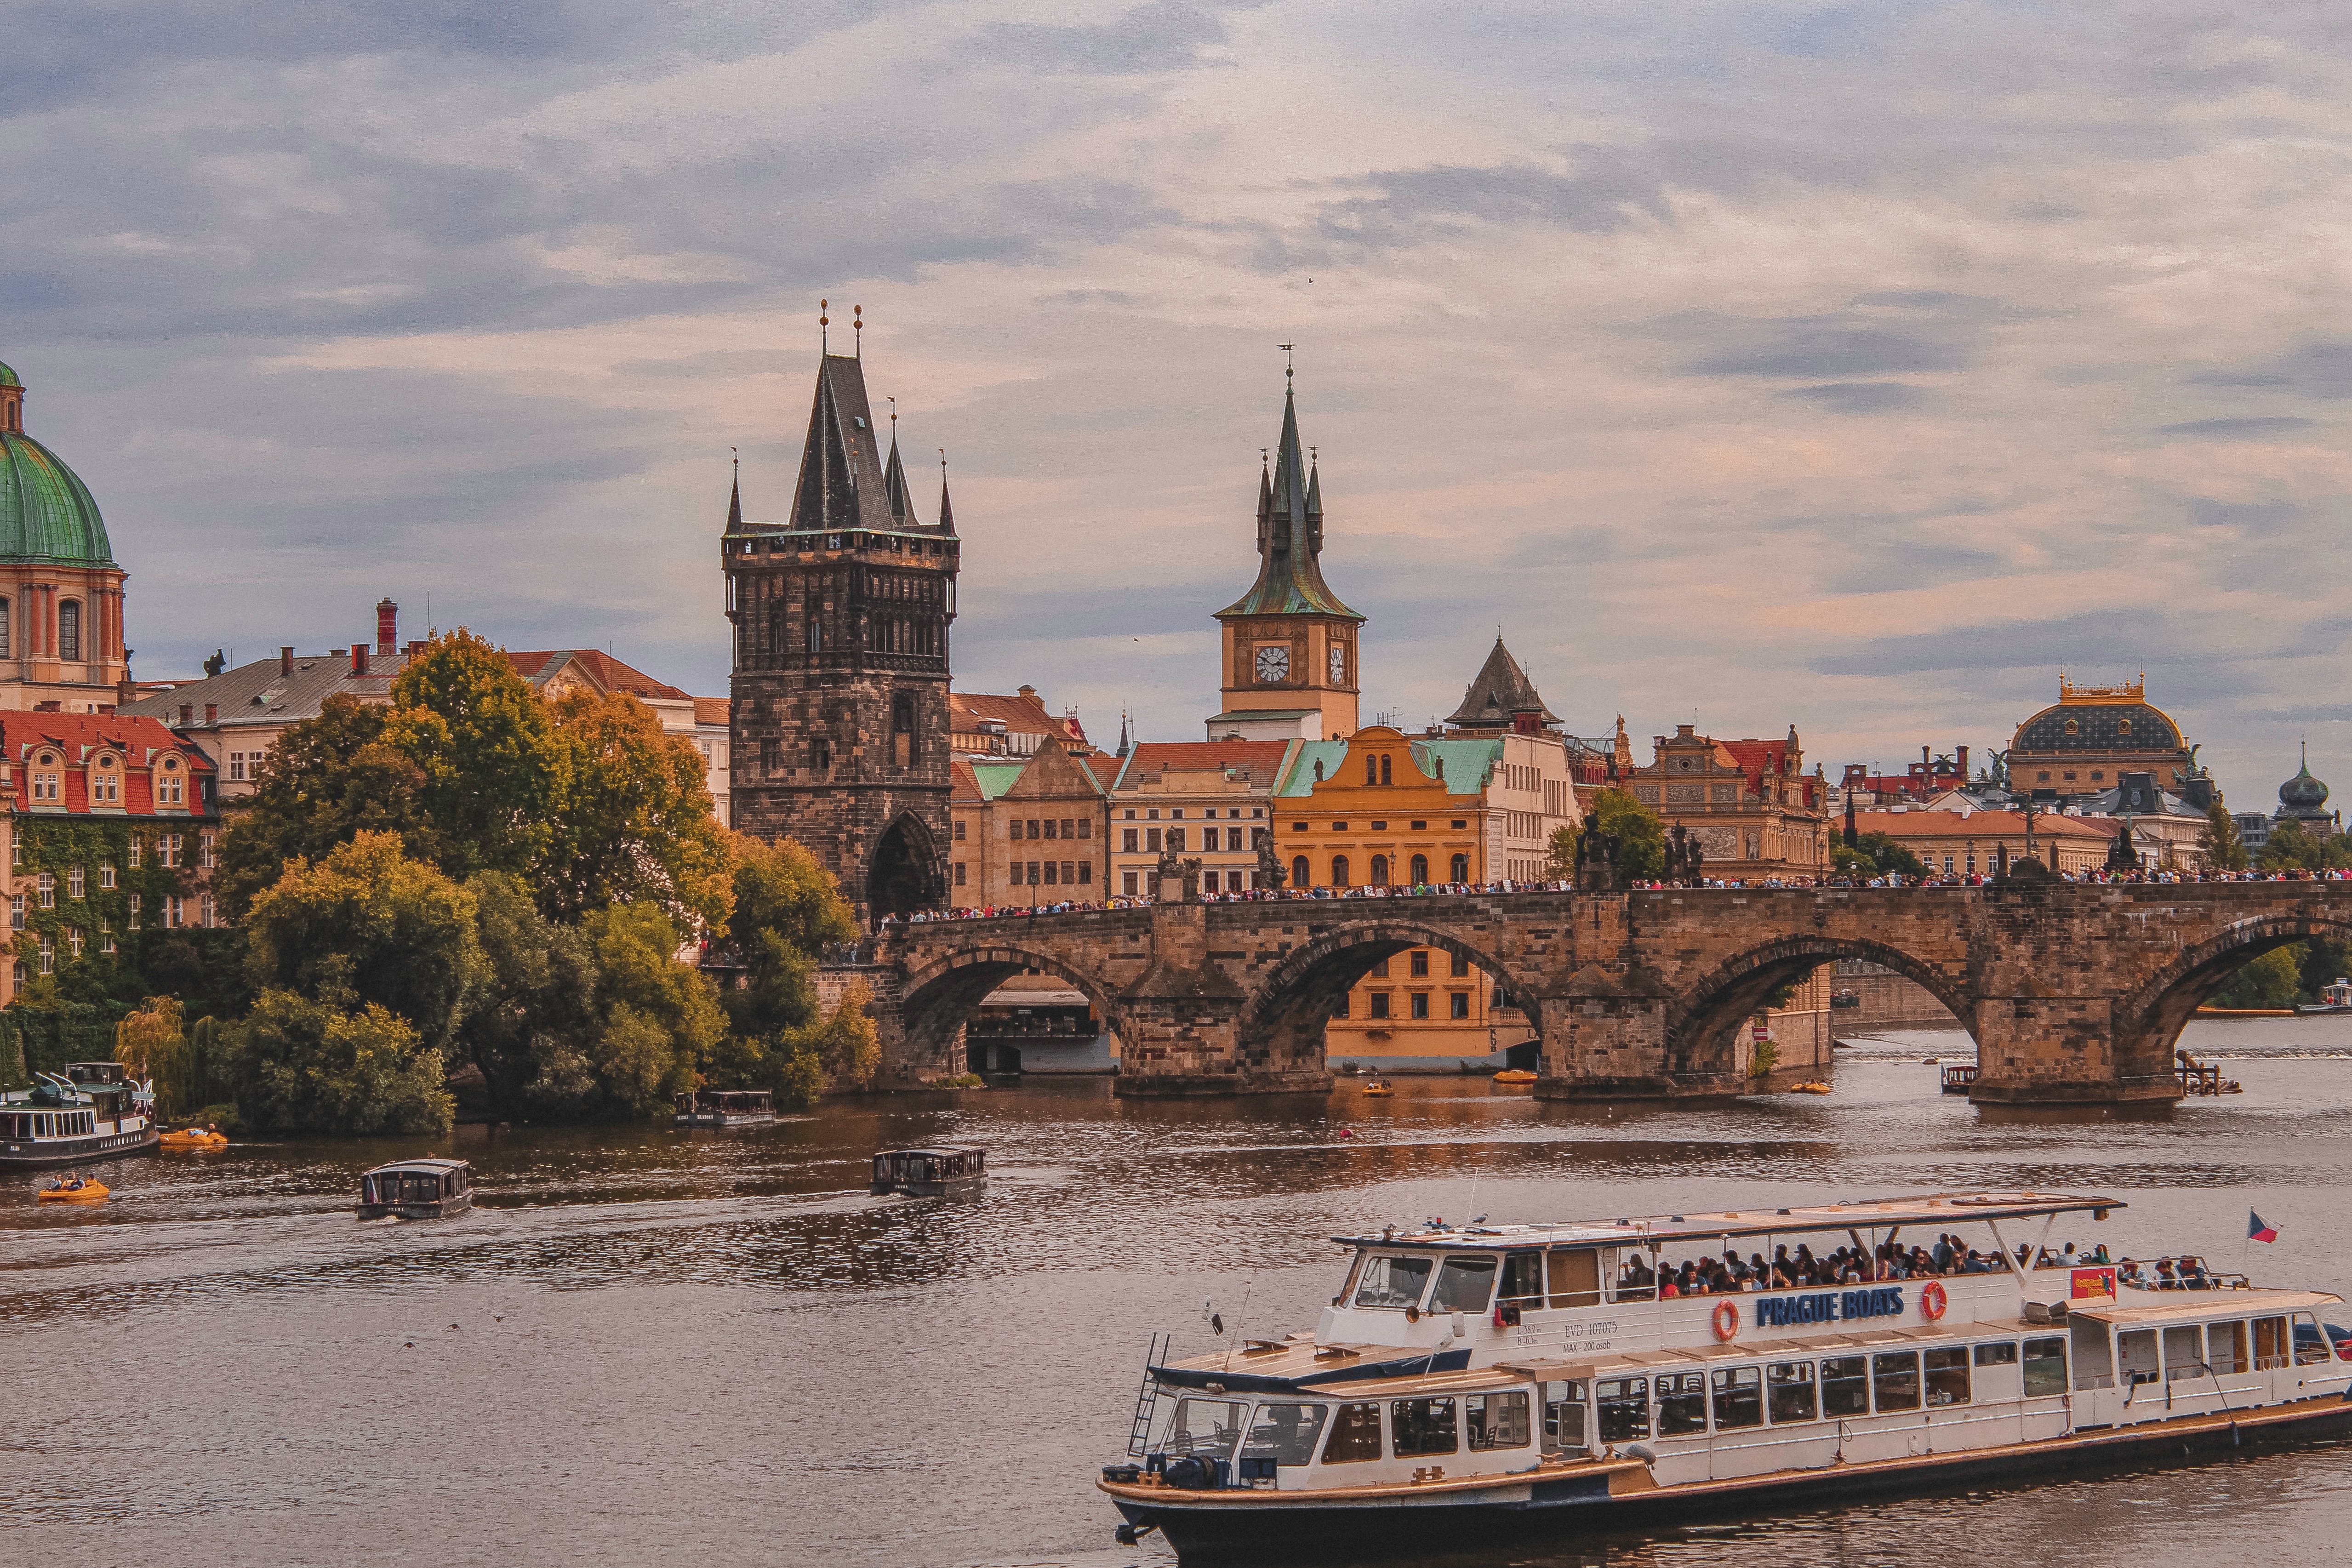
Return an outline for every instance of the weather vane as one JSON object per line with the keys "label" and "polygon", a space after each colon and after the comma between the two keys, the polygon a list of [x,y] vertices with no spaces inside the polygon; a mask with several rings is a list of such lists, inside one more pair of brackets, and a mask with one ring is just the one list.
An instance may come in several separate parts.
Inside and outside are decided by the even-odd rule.
{"label": "weather vane", "polygon": [[1286,354],[1286,379],[1290,379],[1293,375],[1292,352],[1296,345],[1286,341],[1276,346]]}

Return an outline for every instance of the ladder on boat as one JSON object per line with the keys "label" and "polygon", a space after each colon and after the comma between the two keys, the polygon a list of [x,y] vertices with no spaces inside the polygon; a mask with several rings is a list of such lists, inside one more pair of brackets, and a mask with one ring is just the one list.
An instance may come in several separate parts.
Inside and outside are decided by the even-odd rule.
{"label": "ladder on boat", "polygon": [[1150,1427],[1156,1408],[1159,1383],[1153,1369],[1160,1363],[1168,1349],[1172,1348],[1171,1334],[1153,1335],[1147,1355],[1147,1363],[1135,1407],[1128,1452],[1132,1457],[1141,1457],[1146,1451]]}

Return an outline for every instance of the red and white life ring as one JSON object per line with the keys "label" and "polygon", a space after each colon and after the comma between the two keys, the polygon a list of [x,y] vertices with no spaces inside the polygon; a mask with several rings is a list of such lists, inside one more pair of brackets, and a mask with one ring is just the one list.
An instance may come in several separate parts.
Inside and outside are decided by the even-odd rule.
{"label": "red and white life ring", "polygon": [[1735,1338],[1739,1331],[1741,1320],[1738,1305],[1727,1299],[1717,1304],[1712,1317],[1712,1324],[1715,1334],[1720,1341],[1729,1341]]}
{"label": "red and white life ring", "polygon": [[1919,1300],[1920,1311],[1926,1320],[1932,1322],[1941,1319],[1948,1306],[1947,1292],[1939,1281],[1931,1280],[1921,1289]]}

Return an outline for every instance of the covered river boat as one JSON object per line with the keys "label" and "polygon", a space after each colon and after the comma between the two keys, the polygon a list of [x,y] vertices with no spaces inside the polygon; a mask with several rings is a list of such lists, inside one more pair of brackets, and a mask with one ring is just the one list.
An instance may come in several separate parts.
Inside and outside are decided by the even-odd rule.
{"label": "covered river boat", "polygon": [[716,1091],[701,1090],[677,1095],[674,1126],[719,1128],[772,1124],[776,1121],[772,1092],[764,1090]]}
{"label": "covered river boat", "polygon": [[974,1147],[940,1147],[878,1151],[874,1156],[869,1192],[877,1197],[894,1193],[912,1197],[938,1197],[977,1188],[985,1179],[985,1150]]}
{"label": "covered river boat", "polygon": [[0,1093],[0,1168],[35,1168],[91,1162],[151,1152],[160,1137],[148,1106],[141,1103],[142,1087],[131,1081],[126,1069],[112,1061],[68,1063],[62,1073],[41,1073],[32,1088]]}
{"label": "covered river boat", "polygon": [[470,1208],[470,1166],[467,1161],[443,1158],[420,1158],[385,1164],[363,1173],[357,1211],[361,1219],[378,1219],[392,1217],[411,1219],[437,1218],[462,1213]]}
{"label": "covered river boat", "polygon": [[1741,1511],[2094,1464],[2118,1465],[2352,1430],[2352,1345],[2338,1297],[2210,1274],[2191,1260],[2151,1273],[2047,1244],[2061,1218],[2105,1218],[2114,1199],[2025,1192],[1947,1194],[1884,1201],[1528,1227],[1443,1227],[1338,1239],[1351,1253],[1347,1277],[1315,1329],[1189,1359],[1150,1358],[1126,1458],[1097,1482],[1123,1515],[1122,1542],[1158,1528],[1186,1561],[1335,1550],[1376,1554],[1533,1535],[1563,1544],[1647,1517]]}

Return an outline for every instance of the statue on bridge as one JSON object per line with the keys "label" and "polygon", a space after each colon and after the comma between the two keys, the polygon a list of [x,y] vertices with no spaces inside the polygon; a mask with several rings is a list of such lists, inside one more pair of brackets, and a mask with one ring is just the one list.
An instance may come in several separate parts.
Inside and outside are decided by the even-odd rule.
{"label": "statue on bridge", "polygon": [[1682,823],[1674,826],[1665,852],[1664,879],[1667,885],[1696,888],[1704,886],[1704,851],[1698,836],[1690,832]]}
{"label": "statue on bridge", "polygon": [[1618,891],[1621,885],[1620,870],[1621,845],[1616,836],[1601,831],[1597,827],[1588,827],[1579,839],[1575,882],[1579,892],[1601,893]]}
{"label": "statue on bridge", "polygon": [[1258,848],[1258,872],[1262,886],[1268,890],[1279,890],[1285,885],[1286,873],[1274,845],[1272,833],[1268,832],[1261,839]]}

